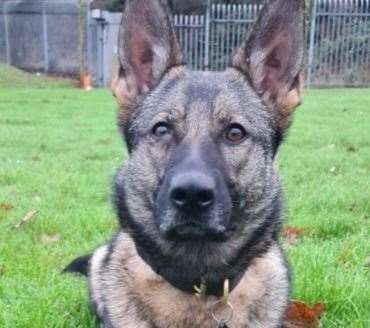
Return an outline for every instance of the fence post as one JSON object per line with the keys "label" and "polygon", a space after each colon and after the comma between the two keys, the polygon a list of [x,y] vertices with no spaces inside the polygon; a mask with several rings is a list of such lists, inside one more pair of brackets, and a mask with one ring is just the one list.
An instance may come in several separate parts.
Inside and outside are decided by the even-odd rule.
{"label": "fence post", "polygon": [[42,5],[42,13],[43,33],[43,42],[44,62],[44,71],[47,72],[49,71],[49,58],[48,39],[48,34],[47,21],[46,12],[45,8],[46,4],[43,0]]}
{"label": "fence post", "polygon": [[6,51],[7,64],[10,65],[11,65],[11,61],[10,46],[9,34],[8,25],[8,16],[7,7],[8,3],[6,0],[3,5],[3,9],[5,33]]}
{"label": "fence post", "polygon": [[204,68],[205,70],[209,70],[209,62],[210,38],[210,23],[211,4],[211,0],[208,0],[207,3],[206,13],[205,26],[205,44],[204,42],[205,49]]}
{"label": "fence post", "polygon": [[104,86],[105,81],[104,70],[105,72],[104,65],[104,61],[105,63],[104,56],[104,41],[105,25],[105,21],[101,19],[98,23],[98,29],[97,33],[98,39],[98,57],[97,55],[98,64],[99,70],[98,68],[99,73],[98,77],[100,85]]}
{"label": "fence post", "polygon": [[86,32],[86,39],[87,37],[86,44],[86,52],[87,70],[91,75],[93,79],[93,81],[96,77],[94,73],[92,59],[92,52],[93,48],[92,43],[92,33],[91,29],[92,29],[90,5],[90,1],[86,7],[86,26],[85,24]]}
{"label": "fence post", "polygon": [[310,29],[309,51],[308,54],[308,65],[307,82],[307,86],[310,87],[312,82],[312,77],[314,66],[314,52],[315,38],[316,20],[317,4],[317,0],[313,0],[313,2],[310,20],[311,20]]}

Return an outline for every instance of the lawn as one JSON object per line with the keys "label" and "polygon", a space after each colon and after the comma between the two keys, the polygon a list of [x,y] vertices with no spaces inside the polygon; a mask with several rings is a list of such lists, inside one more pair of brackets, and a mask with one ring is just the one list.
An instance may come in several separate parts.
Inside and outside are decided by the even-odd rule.
{"label": "lawn", "polygon": [[[41,89],[0,87],[0,327],[95,327],[94,320],[89,313],[85,280],[79,278],[60,274],[61,269],[75,256],[89,251],[105,241],[116,228],[116,219],[110,203],[111,180],[115,170],[127,154],[115,126],[115,105],[109,91],[98,90],[87,93],[73,88],[55,88]],[[278,159],[286,192],[287,205],[285,221],[287,225],[302,228],[303,232],[296,244],[286,246],[293,269],[293,298],[312,304],[322,300],[327,307],[321,322],[321,327],[337,327],[370,328],[370,267],[365,264],[370,251],[370,90],[341,89],[337,90],[314,90],[307,92],[305,103],[298,111],[286,142]],[[37,209],[37,214],[17,230],[12,227],[28,213]]]}
{"label": "lawn", "polygon": [[0,88],[10,88],[8,87],[16,88],[20,87],[43,88],[48,88],[71,87],[77,84],[76,80],[58,77],[54,77],[46,76],[40,73],[28,73],[14,67],[9,66],[4,63],[0,62]]}

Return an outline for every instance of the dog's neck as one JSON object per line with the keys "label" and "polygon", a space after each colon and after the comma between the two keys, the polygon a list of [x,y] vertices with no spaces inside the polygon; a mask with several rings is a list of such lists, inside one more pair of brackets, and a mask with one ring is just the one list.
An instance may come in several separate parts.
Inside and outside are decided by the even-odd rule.
{"label": "dog's neck", "polygon": [[[223,295],[224,282],[228,278],[231,292],[235,288],[254,259],[259,257],[266,253],[274,242],[274,238],[265,238],[260,241],[257,237],[251,239],[244,244],[234,256],[225,264],[220,263],[218,267],[207,267],[203,260],[196,264],[187,266],[181,258],[173,256],[167,256],[163,254],[155,243],[147,239],[144,242],[137,234],[133,233],[131,235],[135,243],[138,254],[152,269],[156,273],[164,278],[169,283],[178,289],[191,294],[196,293],[196,288],[203,284],[205,288],[204,294],[220,297]],[[270,230],[270,226],[267,224],[263,229]]]}

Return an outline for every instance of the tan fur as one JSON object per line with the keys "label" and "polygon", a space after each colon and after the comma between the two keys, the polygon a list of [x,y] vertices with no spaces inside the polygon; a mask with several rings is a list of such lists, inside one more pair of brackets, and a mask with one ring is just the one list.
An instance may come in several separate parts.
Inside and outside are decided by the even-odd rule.
{"label": "tan fur", "polygon": [[[118,113],[118,117],[119,121],[124,122],[128,121],[132,113],[131,108],[134,106],[138,96],[139,90],[132,86],[136,86],[131,80],[130,84],[130,77],[121,77],[119,74],[119,67],[116,67],[115,71],[112,75],[112,77],[110,85],[112,92],[116,99],[119,110]],[[165,75],[167,79],[175,78],[175,77],[183,72],[185,68],[181,65],[173,68]]]}
{"label": "tan fur", "polygon": [[[193,295],[181,291],[175,288],[154,272],[138,255],[133,241],[130,236],[121,231],[107,265],[102,265],[102,254],[106,252],[106,248],[100,248],[95,254],[91,262],[90,284],[94,291],[93,299],[97,302],[98,314],[104,318],[103,305],[98,304],[104,299],[106,310],[109,314],[109,320],[113,327],[136,328],[136,327],[147,328],[157,327],[162,328],[201,328],[213,328],[217,325],[210,315],[211,309],[217,298],[213,296],[208,296],[201,299]],[[255,327],[275,327],[280,320],[286,304],[288,286],[287,277],[287,270],[283,262],[279,248],[275,245],[262,258],[256,258],[234,290],[230,293],[230,301],[234,308],[234,316],[228,327],[234,328]]]}
{"label": "tan fur", "polygon": [[[130,88],[128,80],[120,77],[118,72],[113,75],[111,85],[111,89],[116,99],[119,109],[119,114],[118,112],[119,120],[123,121],[127,121],[131,115],[130,107],[134,102],[136,98],[138,91],[136,88]],[[133,85],[135,84],[130,84]]]}
{"label": "tan fur", "polygon": [[[91,297],[94,301],[97,306],[96,312],[101,313],[103,312],[103,300],[101,299],[101,295],[99,291],[103,288],[103,284],[98,275],[92,275],[90,279],[89,280]],[[98,272],[103,265],[103,261],[106,256],[108,252],[108,250],[107,246],[103,246],[101,247],[95,251],[93,261],[91,261],[90,271],[93,272]]]}
{"label": "tan fur", "polygon": [[280,129],[285,130],[289,126],[292,115],[294,111],[302,102],[303,97],[304,77],[302,72],[298,75],[297,80],[292,89],[285,93],[281,95],[277,102],[279,109],[279,116],[277,121],[277,125]]}

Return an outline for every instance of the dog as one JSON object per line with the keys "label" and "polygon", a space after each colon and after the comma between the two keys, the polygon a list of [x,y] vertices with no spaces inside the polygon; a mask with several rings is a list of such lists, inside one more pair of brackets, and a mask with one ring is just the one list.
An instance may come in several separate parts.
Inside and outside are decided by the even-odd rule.
{"label": "dog", "polygon": [[164,0],[127,0],[119,33],[118,70],[111,87],[119,105],[118,120],[130,157],[116,175],[114,183],[114,203],[121,227],[110,241],[92,254],[75,260],[65,270],[88,275],[91,304],[103,327],[147,328],[280,327],[289,301],[290,284],[288,266],[278,240],[282,214],[282,189],[274,162],[279,147],[289,127],[294,110],[302,101],[302,68],[304,53],[304,0],[272,0],[264,7],[249,36],[231,58],[230,65],[224,72],[201,72],[188,70],[173,28],[169,7]]}

